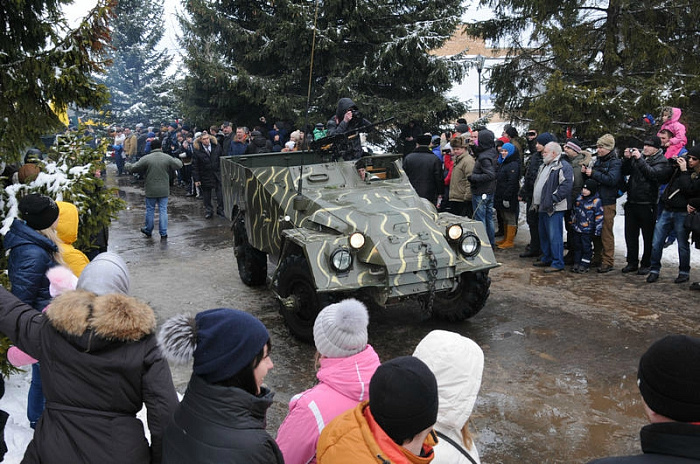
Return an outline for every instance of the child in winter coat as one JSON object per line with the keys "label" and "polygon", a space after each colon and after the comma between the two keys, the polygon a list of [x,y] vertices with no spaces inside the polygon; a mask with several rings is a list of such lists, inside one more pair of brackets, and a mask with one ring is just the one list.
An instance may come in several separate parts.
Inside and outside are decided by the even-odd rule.
{"label": "child in winter coat", "polygon": [[473,341],[456,333],[442,330],[434,330],[424,337],[415,349],[413,356],[423,361],[433,373],[437,381],[439,402],[437,421],[434,428],[439,440],[435,448],[435,457],[432,464],[480,464],[480,459],[473,438],[468,428],[468,421],[472,413],[480,389],[484,364],[484,354],[480,347]]}
{"label": "child in winter coat", "polygon": [[665,157],[668,159],[679,156],[680,152],[687,143],[686,126],[679,122],[682,113],[680,108],[665,107],[662,112],[662,125],[657,136],[659,136],[660,132],[665,129],[670,131],[673,135],[665,149]]}
{"label": "child in winter coat", "polygon": [[319,436],[324,427],[338,415],[368,399],[370,379],[380,364],[378,356],[372,347],[367,344],[367,329],[369,318],[365,305],[354,299],[348,299],[328,306],[319,313],[314,324],[314,341],[318,352],[320,365],[317,375],[319,382],[316,386],[293,397],[289,405],[289,412],[278,432],[276,440],[283,454],[286,464],[303,464],[316,462],[316,449]]}
{"label": "child in winter coat", "polygon": [[58,200],[57,204],[59,211],[59,217],[57,225],[57,234],[63,243],[59,244],[60,253],[66,265],[73,273],[76,277],[80,277],[82,271],[89,262],[89,260],[85,254],[73,246],[78,237],[79,214],[75,205]]}
{"label": "child in winter coat", "polygon": [[584,184],[581,193],[577,199],[574,207],[572,221],[574,247],[574,266],[571,272],[580,273],[588,273],[592,256],[592,241],[594,236],[600,236],[603,225],[603,208],[602,201],[597,192],[597,182],[592,179],[588,179]]}

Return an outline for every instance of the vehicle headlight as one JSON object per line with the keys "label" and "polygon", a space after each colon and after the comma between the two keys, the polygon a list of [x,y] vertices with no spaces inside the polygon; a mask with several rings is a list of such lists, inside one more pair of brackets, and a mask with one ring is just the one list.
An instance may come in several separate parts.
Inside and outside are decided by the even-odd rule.
{"label": "vehicle headlight", "polygon": [[460,250],[463,255],[467,257],[472,257],[478,254],[480,250],[481,243],[478,237],[472,233],[467,233],[463,238],[460,244]]}
{"label": "vehicle headlight", "polygon": [[333,252],[330,259],[331,265],[334,270],[338,272],[344,272],[350,269],[353,260],[350,251],[346,249],[338,249]]}
{"label": "vehicle headlight", "polygon": [[455,242],[459,240],[462,236],[463,234],[463,230],[461,225],[457,224],[453,224],[448,227],[446,233],[448,240]]}
{"label": "vehicle headlight", "polygon": [[365,243],[365,238],[363,234],[359,232],[354,232],[349,238],[349,243],[350,247],[356,250],[357,250],[363,247]]}

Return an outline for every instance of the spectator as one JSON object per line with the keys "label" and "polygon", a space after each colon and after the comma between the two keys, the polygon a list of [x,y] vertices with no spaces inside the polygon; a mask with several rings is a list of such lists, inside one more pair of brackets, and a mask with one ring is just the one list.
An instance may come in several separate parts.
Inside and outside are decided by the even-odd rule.
{"label": "spectator", "polygon": [[690,264],[690,251],[688,239],[688,230],[683,226],[687,213],[688,199],[700,196],[700,146],[695,146],[689,150],[687,157],[670,158],[669,162],[675,165],[670,178],[662,196],[664,204],[664,209],[656,223],[653,236],[650,273],[647,278],[647,282],[652,283],[658,280],[661,267],[661,260],[664,242],[671,229],[676,230],[679,261],[679,273],[674,283],[684,283],[689,280]]}
{"label": "spectator", "polygon": [[370,399],[338,416],[324,428],[318,443],[317,460],[318,464],[331,464],[351,461],[358,464],[384,462],[420,462],[430,462],[434,456],[433,447],[436,442],[432,429],[436,422],[438,411],[438,388],[434,375],[422,360],[411,356],[404,356],[387,361],[379,366],[370,382]]}
{"label": "spectator", "polygon": [[207,133],[203,133],[198,140],[194,142],[193,165],[193,175],[195,187],[199,188],[202,196],[205,208],[205,219],[209,219],[213,218],[212,189],[215,193],[217,202],[217,215],[224,217],[223,200],[220,166],[220,158],[222,154],[221,148],[216,139]]}
{"label": "spectator", "polygon": [[[221,125],[221,130],[223,137],[220,145],[222,149],[222,153],[228,154],[230,149],[231,143],[233,142],[234,136],[233,130],[231,122],[226,121]],[[219,142],[218,137],[214,137],[217,138],[217,142]],[[216,136],[216,133],[212,134],[212,135]]]}
{"label": "spectator", "polygon": [[499,156],[497,160],[496,173],[496,189],[494,197],[494,201],[496,209],[502,215],[503,219],[505,234],[505,239],[495,242],[499,249],[513,248],[518,226],[519,204],[517,196],[520,185],[520,160],[514,145],[510,143],[504,143],[499,150]]}
{"label": "spectator", "polygon": [[478,131],[478,143],[473,148],[476,159],[474,169],[468,179],[471,185],[473,214],[473,219],[484,223],[491,247],[495,247],[495,233],[493,219],[493,209],[494,195],[496,187],[496,168],[498,153],[495,147],[495,139],[492,131],[484,129]]}
{"label": "spectator", "polygon": [[[571,164],[574,177],[571,199],[572,198],[571,208],[580,194],[585,180],[582,171],[582,166],[588,166],[591,160],[590,154],[581,148],[582,143],[577,138],[570,138],[566,143],[563,148],[566,155],[563,159]],[[573,236],[572,225],[574,220],[572,208],[565,213],[565,226],[567,233],[567,237]],[[574,240],[567,240],[568,253],[564,257],[565,264],[574,264]]]}
{"label": "spectator", "polygon": [[324,123],[320,122],[315,125],[313,132],[313,138],[314,140],[318,140],[327,136],[327,132],[328,132],[325,128],[325,127]]}
{"label": "spectator", "polygon": [[416,120],[410,120],[406,126],[402,127],[400,136],[402,141],[403,149],[403,155],[405,156],[414,151],[416,145],[416,141],[417,137],[423,133],[422,128]]}
{"label": "spectator", "polygon": [[250,144],[251,150],[255,153],[268,153],[272,152],[272,142],[265,137],[260,131],[256,130],[251,132],[251,140]]}
{"label": "spectator", "polygon": [[84,253],[73,246],[78,237],[79,215],[76,206],[70,203],[60,201],[56,203],[59,210],[59,216],[56,229],[57,234],[61,242],[59,245],[61,256],[67,267],[72,271],[75,276],[80,277],[82,271],[89,262],[88,258]]}
{"label": "spectator", "polygon": [[664,143],[665,153],[665,158],[672,158],[680,155],[681,151],[687,142],[686,131],[686,126],[679,122],[682,112],[680,108],[670,107],[665,107],[662,111],[661,119],[662,123],[661,127],[657,136],[661,137],[661,131],[668,130],[672,135],[672,137]]}
{"label": "spectator", "polygon": [[467,151],[468,147],[465,139],[461,136],[451,138],[449,145],[451,150],[452,170],[448,173],[449,183],[449,204],[450,212],[459,216],[466,216],[471,217],[473,212],[472,205],[472,200],[471,183],[467,180],[473,171],[475,163],[474,157]]}
{"label": "spectator", "polygon": [[[629,148],[625,150],[622,165],[622,177],[629,176],[626,189],[627,193],[627,200],[624,207],[625,213],[625,239],[627,250],[627,265],[622,269],[623,273],[635,272],[639,275],[645,275],[649,273],[651,262],[652,243],[657,214],[658,194],[662,179],[667,179],[671,173],[671,167],[664,156],[659,137],[650,135],[644,142],[643,151]],[[641,230],[644,245],[640,270],[639,251],[639,236]]]}
{"label": "spectator", "polygon": [[[690,216],[694,214],[696,218],[700,217],[700,196],[693,198],[688,201],[688,207],[687,211]],[[696,227],[691,227],[690,229],[696,249],[700,249],[700,230]],[[700,282],[694,282],[689,286],[690,290],[700,290]],[[697,225],[697,221],[692,221],[690,226]]]}
{"label": "spectator", "polygon": [[318,439],[321,432],[328,423],[341,413],[353,408],[368,397],[369,381],[380,363],[377,355],[373,348],[367,344],[367,327],[369,318],[366,307],[360,301],[349,299],[328,306],[319,313],[314,323],[314,341],[317,351],[317,359],[320,366],[317,373],[318,384],[312,388],[294,396],[290,402],[288,414],[278,431],[276,440],[282,452],[286,464],[304,464],[316,461],[315,457]]}
{"label": "spectator", "polygon": [[570,164],[561,160],[562,148],[557,142],[548,142],[543,152],[543,165],[539,172],[534,184],[533,195],[533,207],[537,208],[539,215],[540,247],[543,254],[540,260],[533,264],[538,267],[545,267],[544,272],[549,273],[562,271],[565,267],[563,259],[563,222],[565,210],[570,209],[571,195],[571,190],[573,183],[573,173]]}
{"label": "spectator", "polygon": [[166,154],[161,149],[160,142],[157,138],[152,140],[151,145],[152,151],[134,164],[127,167],[134,173],[144,172],[145,176],[145,192],[146,202],[145,225],[140,230],[147,238],[151,237],[154,226],[154,218],[156,205],[159,212],[159,232],[162,239],[167,239],[168,213],[167,215],[168,196],[170,192],[170,174],[171,170],[182,168],[182,161]]}
{"label": "spectator", "polygon": [[602,203],[597,192],[597,183],[592,179],[588,179],[584,184],[580,194],[576,198],[575,205],[572,212],[572,232],[570,239],[573,243],[572,251],[573,261],[573,265],[572,272],[579,273],[588,273],[591,264],[592,254],[592,242],[594,236],[599,236],[602,230],[604,213]]}
{"label": "spectator", "polygon": [[590,464],[637,463],[647,463],[680,464],[700,461],[700,339],[683,335],[669,335],[655,342],[641,357],[638,369],[637,382],[644,406],[645,413],[650,423],[642,428],[640,434],[642,454],[633,456],[604,458],[591,461]]}
{"label": "spectator", "polygon": [[182,363],[193,360],[193,372],[183,399],[166,428],[163,440],[163,464],[240,462],[251,463],[283,463],[283,457],[276,443],[265,430],[265,415],[272,402],[274,394],[264,384],[264,378],[273,367],[270,355],[271,344],[269,334],[262,322],[246,312],[225,308],[219,308],[200,312],[196,316],[182,315],[171,318],[163,324],[158,337],[161,348],[170,361]]}
{"label": "spectator", "polygon": [[137,153],[137,149],[138,139],[136,134],[132,132],[130,128],[126,127],[128,128],[124,128],[124,133],[125,137],[123,145],[124,147],[124,154],[127,160],[131,162],[135,160]]}
{"label": "spectator", "polygon": [[249,136],[247,127],[237,127],[234,139],[231,143],[230,148],[228,154],[230,156],[239,156],[245,154],[250,154],[251,150],[249,146],[249,142],[248,138]]}
{"label": "spectator", "polygon": [[424,337],[415,349],[413,355],[427,364],[437,380],[439,403],[437,419],[434,429],[440,440],[434,449],[435,457],[432,464],[480,464],[480,458],[467,423],[473,410],[481,384],[484,362],[484,354],[480,347],[473,341],[456,333],[442,330],[434,330]]}
{"label": "spectator", "polygon": [[[12,294],[25,304],[30,306],[39,314],[50,302],[49,282],[46,273],[53,266],[64,263],[57,245],[60,241],[56,229],[60,209],[51,198],[37,194],[30,194],[20,199],[18,207],[21,219],[15,217],[3,241],[4,248],[9,251],[7,268]],[[31,428],[35,428],[44,408],[44,398],[39,364],[33,364],[32,369],[32,379],[28,394],[27,415]]]}
{"label": "spectator", "polygon": [[539,219],[537,208],[533,208],[532,202],[534,185],[536,179],[542,162],[542,152],[546,144],[557,140],[551,133],[547,132],[537,135],[536,131],[530,130],[527,134],[528,143],[530,148],[530,156],[524,176],[524,181],[518,196],[519,201],[525,202],[527,210],[526,218],[530,233],[530,242],[525,251],[519,255],[522,258],[539,257],[542,253],[540,248]]}
{"label": "spectator", "polygon": [[616,211],[616,201],[619,195],[620,185],[622,177],[621,172],[621,162],[615,149],[615,138],[610,134],[605,134],[597,140],[597,158],[593,167],[582,167],[582,171],[589,177],[593,178],[598,184],[598,191],[604,207],[604,222],[599,244],[596,240],[593,262],[596,266],[600,255],[600,262],[599,273],[606,273],[613,270],[614,262],[615,242],[613,228]]}
{"label": "spectator", "polygon": [[438,195],[442,194],[444,183],[443,177],[442,164],[438,158],[434,155],[429,147],[431,140],[431,135],[419,135],[416,141],[416,148],[414,152],[408,154],[403,161],[403,168],[407,175],[411,184],[419,196],[426,199],[436,206]]}
{"label": "spectator", "polygon": [[[103,253],[86,266],[78,282],[76,291],[69,291],[57,297],[43,315],[0,288],[0,329],[24,351],[41,362],[47,402],[46,409],[38,423],[33,438],[26,451],[23,462],[46,462],[161,463],[161,440],[163,427],[177,405],[177,398],[168,364],[162,357],[155,341],[156,317],[149,306],[128,296],[129,276],[125,262],[115,253]],[[146,403],[151,444],[147,442],[141,421],[135,417]]]}

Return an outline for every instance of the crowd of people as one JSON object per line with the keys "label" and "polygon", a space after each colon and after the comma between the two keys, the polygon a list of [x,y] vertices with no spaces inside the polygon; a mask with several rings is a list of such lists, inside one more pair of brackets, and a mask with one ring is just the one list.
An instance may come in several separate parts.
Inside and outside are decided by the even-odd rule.
{"label": "crowd of people", "polygon": [[[595,268],[600,274],[615,270],[615,241],[613,226],[618,207],[618,199],[624,195],[626,265],[620,268],[622,273],[646,276],[646,281],[652,283],[659,280],[663,250],[675,241],[678,249],[679,267],[674,283],[681,284],[690,281],[690,237],[700,247],[695,237],[700,236],[695,219],[700,201],[700,146],[688,147],[680,108],[666,108],[662,111],[661,126],[648,132],[640,146],[618,147],[613,134],[601,134],[593,149],[586,149],[581,141],[573,137],[561,141],[551,132],[539,133],[530,127],[522,142],[516,128],[507,125],[499,138],[484,127],[471,127],[459,120],[451,136],[422,133],[414,121],[403,130],[404,152],[403,167],[417,193],[440,209],[483,222],[492,247],[496,250],[512,248],[517,231],[520,208],[524,207],[530,236],[528,245],[519,257],[536,259],[533,264],[547,273],[561,272],[569,265],[572,272],[584,274]],[[691,290],[700,290],[700,281],[690,284]]]}
{"label": "crowd of people", "polygon": [[[10,243],[12,293],[0,287],[0,330],[15,344],[10,359],[19,364],[41,366],[39,390],[29,394],[28,416],[35,431],[22,462],[189,463],[245,462],[250,463],[445,463],[472,464],[480,462],[476,438],[468,426],[477,399],[485,366],[484,352],[475,341],[454,332],[434,329],[423,338],[411,354],[382,362],[368,340],[369,313],[364,303],[350,298],[326,306],[314,320],[313,335],[316,350],[317,384],[291,398],[288,413],[274,439],[266,430],[265,417],[275,395],[265,383],[265,377],[274,366],[270,333],[262,322],[247,312],[229,308],[218,308],[170,317],[156,330],[156,315],[148,305],[129,295],[130,277],[126,262],[117,254],[108,251],[87,262],[57,238],[60,223],[67,220],[72,233],[76,226],[70,206],[60,206],[46,196],[31,194],[22,198],[11,231],[16,237]],[[594,462],[700,462],[700,339],[676,334],[655,342],[641,357],[638,372],[639,389],[649,423],[641,430],[642,455],[599,460]],[[182,400],[178,401],[168,362],[192,365],[192,374]],[[136,414],[145,405],[150,442]],[[595,193],[589,178],[582,189],[585,197]],[[552,157],[556,149],[549,145],[544,158]]]}

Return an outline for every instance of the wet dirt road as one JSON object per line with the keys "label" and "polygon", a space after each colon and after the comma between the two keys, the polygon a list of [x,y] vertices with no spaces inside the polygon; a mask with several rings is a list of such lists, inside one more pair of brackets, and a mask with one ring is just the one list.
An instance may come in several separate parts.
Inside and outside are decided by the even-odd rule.
{"label": "wet dirt road", "polygon": [[[635,381],[638,358],[653,341],[669,333],[698,334],[700,315],[697,292],[690,292],[687,286],[670,283],[676,272],[665,268],[658,284],[646,284],[643,277],[622,275],[618,270],[608,274],[543,274],[530,260],[517,258],[527,238],[526,232],[516,237],[517,248],[497,254],[503,266],[491,271],[491,295],[483,311],[467,322],[452,324],[432,320],[422,321],[418,307],[408,306],[371,314],[370,341],[383,360],[408,354],[428,331],[438,328],[455,331],[475,340],[484,350],[486,361],[481,391],[472,418],[471,429],[476,432],[476,441],[483,463],[547,462],[552,463],[584,462],[595,457],[639,451],[638,431],[646,422]],[[289,397],[314,385],[314,349],[289,336],[270,291],[245,287],[238,278],[229,221],[218,217],[205,221],[201,201],[183,196],[185,192],[175,186],[170,197],[168,240],[148,239],[140,234],[145,207],[142,187],[126,177],[118,179],[121,195],[130,206],[111,227],[109,248],[126,258],[132,275],[132,294],[152,304],[160,321],[176,313],[222,307],[245,309],[261,319],[271,332],[273,346],[272,357],[275,366],[266,381],[276,392],[275,403],[268,414],[268,429],[273,436],[286,413]],[[173,375],[178,391],[184,392],[191,372],[189,367],[173,367]],[[618,248],[617,269],[624,260],[624,250]]]}

